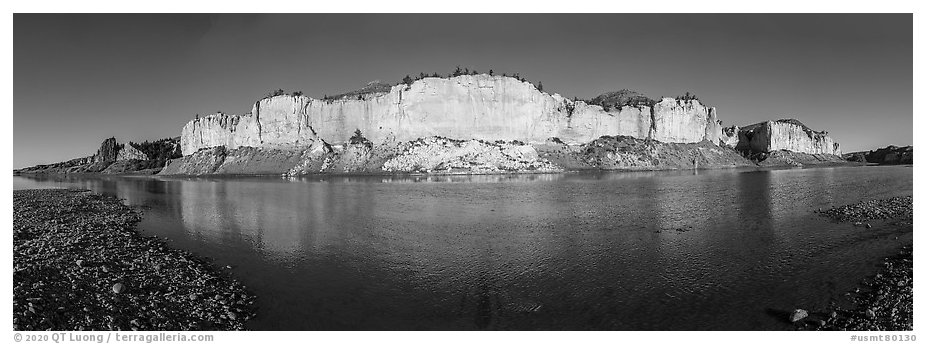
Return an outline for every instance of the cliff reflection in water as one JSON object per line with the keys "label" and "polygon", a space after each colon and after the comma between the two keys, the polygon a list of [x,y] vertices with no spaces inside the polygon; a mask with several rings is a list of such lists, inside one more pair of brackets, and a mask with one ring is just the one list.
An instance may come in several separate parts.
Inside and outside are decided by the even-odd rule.
{"label": "cliff reflection in water", "polygon": [[248,323],[249,328],[270,330],[347,329],[626,329],[635,330],[788,329],[770,310],[824,308],[829,298],[855,286],[859,277],[876,268],[880,257],[894,252],[911,234],[884,225],[865,230],[831,222],[811,212],[815,209],[912,193],[912,169],[902,167],[753,170],[462,176],[247,178],[15,177],[19,185],[76,186],[123,198],[145,212],[139,231],[168,239],[172,246],[194,252],[231,268],[232,273],[259,296],[260,315]]}

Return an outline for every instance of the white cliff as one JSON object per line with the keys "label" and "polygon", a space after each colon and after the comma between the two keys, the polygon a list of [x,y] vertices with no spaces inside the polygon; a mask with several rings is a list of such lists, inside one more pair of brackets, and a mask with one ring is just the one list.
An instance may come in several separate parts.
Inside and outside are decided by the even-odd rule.
{"label": "white cliff", "polygon": [[738,149],[765,153],[782,150],[811,154],[822,154],[841,155],[841,150],[838,143],[825,132],[814,131],[796,120],[788,119],[786,120],[767,121],[742,128],[739,135]]}
{"label": "white cliff", "polygon": [[463,140],[516,140],[528,143],[541,143],[554,136],[569,144],[582,144],[606,135],[621,135],[659,140],[664,142],[691,143],[707,140],[718,144],[721,132],[715,109],[706,107],[695,100],[663,99],[652,107],[626,107],[605,112],[600,106],[567,99],[557,94],[552,95],[539,91],[532,84],[508,77],[482,75],[458,76],[451,78],[425,78],[408,85],[402,84],[394,86],[387,92],[335,100],[319,100],[303,96],[283,95],[263,99],[255,103],[250,114],[240,115],[217,114],[195,119],[184,126],[181,136],[182,153],[187,156],[203,148],[222,146],[232,149],[243,146],[281,149],[307,147],[319,138],[331,144],[345,143],[357,130],[374,143],[388,140],[409,141],[424,137],[437,136]]}

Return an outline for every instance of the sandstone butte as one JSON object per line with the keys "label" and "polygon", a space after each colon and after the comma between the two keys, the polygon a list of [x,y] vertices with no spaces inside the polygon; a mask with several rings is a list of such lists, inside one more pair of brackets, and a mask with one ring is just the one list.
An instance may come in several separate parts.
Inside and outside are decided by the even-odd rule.
{"label": "sandstone butte", "polygon": [[539,144],[554,138],[571,145],[585,144],[604,136],[624,136],[670,143],[695,143],[703,141],[759,152],[782,150],[811,154],[840,154],[838,143],[824,133],[813,131],[794,120],[769,121],[744,128],[722,128],[715,108],[705,106],[698,101],[663,98],[652,106],[625,106],[607,111],[600,106],[540,91],[533,84],[510,77],[481,74],[446,78],[428,77],[414,81],[411,85],[399,84],[386,91],[342,98],[321,100],[299,95],[281,95],[264,98],[254,104],[251,113],[240,115],[218,113],[193,119],[183,127],[180,138],[183,155],[190,155],[202,149],[223,146],[228,149],[251,147],[278,149],[296,149],[310,147],[317,139],[335,145],[345,145],[358,129],[365,138],[375,143],[391,141],[403,142],[433,136],[462,140],[511,141]]}
{"label": "sandstone butte", "polygon": [[17,170],[13,173],[133,173],[139,171],[169,175],[240,174],[301,175],[319,173],[386,173],[538,173],[588,169],[609,170],[651,170],[773,166],[800,166],[818,164],[845,163],[838,144],[824,132],[814,131],[795,119],[774,120],[741,127],[722,127],[715,108],[706,106],[693,96],[653,100],[630,90],[607,93],[586,102],[544,92],[531,83],[511,77],[482,74],[447,77],[426,77],[393,86],[374,82],[355,92],[317,100],[297,93],[287,95],[279,91],[255,102],[250,113],[238,115],[219,113],[195,118],[185,125],[178,139],[159,140],[145,147],[147,152],[161,152],[157,158],[149,157],[131,145],[122,145],[109,138],[95,156]]}

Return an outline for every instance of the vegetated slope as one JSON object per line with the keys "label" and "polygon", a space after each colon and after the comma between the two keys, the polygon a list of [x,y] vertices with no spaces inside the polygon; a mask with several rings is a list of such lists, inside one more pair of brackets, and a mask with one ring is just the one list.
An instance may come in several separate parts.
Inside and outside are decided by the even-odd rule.
{"label": "vegetated slope", "polygon": [[865,152],[855,152],[844,154],[845,158],[850,161],[865,163],[871,163],[888,165],[893,164],[913,164],[913,147],[911,146],[900,147],[892,145],[887,147]]}

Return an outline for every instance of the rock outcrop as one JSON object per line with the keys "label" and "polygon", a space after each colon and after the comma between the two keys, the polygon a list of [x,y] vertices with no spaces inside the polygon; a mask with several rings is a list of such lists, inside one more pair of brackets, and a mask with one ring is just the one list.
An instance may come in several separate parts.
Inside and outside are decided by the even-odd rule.
{"label": "rock outcrop", "polygon": [[119,144],[116,140],[114,136],[110,138],[106,139],[102,142],[100,147],[97,152],[92,158],[93,162],[113,162],[117,159],[119,150],[123,148],[124,144]]}
{"label": "rock outcrop", "polygon": [[410,142],[405,146],[403,151],[385,162],[382,167],[385,172],[444,172],[448,173],[461,172],[484,173],[509,172],[559,172],[563,169],[541,158],[533,146],[515,142],[488,142],[477,140],[462,141],[443,138],[431,137]]}
{"label": "rock outcrop", "polygon": [[118,150],[115,161],[134,160],[148,160],[149,158],[146,154],[137,149],[131,144],[126,144],[121,146],[121,149]]}
{"label": "rock outcrop", "polygon": [[737,148],[739,141],[740,128],[734,125],[730,127],[726,127],[722,129],[722,133],[720,137],[720,142],[731,148]]}
{"label": "rock outcrop", "polygon": [[[87,157],[79,158],[57,163],[40,165],[14,170],[14,174],[59,174],[82,173],[123,174],[129,173],[148,174],[157,173],[168,159],[179,157],[179,138],[173,139],[164,139],[149,143],[137,144],[131,142],[124,144],[111,137],[103,141],[95,154]],[[151,150],[154,157],[140,149]]]}
{"label": "rock outcrop", "polygon": [[[824,132],[813,131],[796,120],[768,121],[744,127],[722,127],[715,108],[707,107],[691,94],[657,101],[630,90],[605,93],[588,101],[566,99],[558,94],[545,93],[532,84],[517,78],[482,74],[447,77],[425,77],[395,85],[374,82],[359,90],[317,100],[297,92],[286,95],[281,89],[254,103],[249,114],[237,115],[218,113],[197,118],[184,125],[179,138],[140,143],[119,144],[113,137],[104,141],[97,153],[87,158],[17,170],[13,173],[129,173],[144,169],[166,175],[235,174],[299,175],[317,173],[357,174],[424,173],[512,173],[551,172],[580,169],[625,170],[650,170],[820,164],[843,162],[838,144]],[[887,161],[906,161],[902,153],[878,158]]]}
{"label": "rock outcrop", "polygon": [[431,136],[439,136],[461,140],[514,140],[530,143],[541,143],[554,136],[569,144],[586,143],[605,135],[623,135],[666,142],[693,143],[705,140],[717,143],[722,132],[715,109],[704,106],[697,100],[678,100],[666,97],[652,105],[625,106],[606,110],[598,105],[592,105],[539,91],[534,85],[511,77],[491,76],[482,74],[447,78],[427,77],[411,83],[392,86],[388,92],[371,93],[335,99],[320,100],[298,95],[280,95],[262,99],[254,104],[251,113],[243,115],[215,114],[195,119],[184,126],[181,136],[182,154],[189,155],[203,148],[222,146],[232,149],[244,146],[278,149],[299,149],[309,146],[318,138],[332,145],[344,143],[359,129],[370,141],[379,143],[386,140],[409,141]]}
{"label": "rock outcrop", "polygon": [[737,150],[752,153],[768,153],[782,150],[810,154],[825,154],[841,156],[841,151],[838,144],[826,133],[812,130],[797,120],[791,119],[768,121],[741,128],[738,135]]}
{"label": "rock outcrop", "polygon": [[130,160],[148,160],[149,158],[146,154],[137,149],[130,144],[119,143],[114,136],[103,141],[96,154],[91,157],[93,162],[111,162]]}

